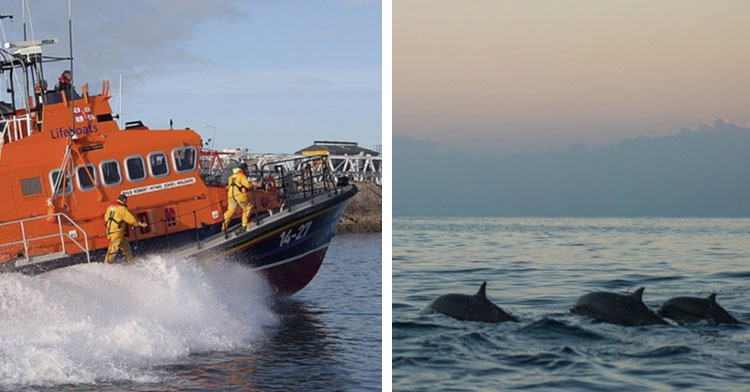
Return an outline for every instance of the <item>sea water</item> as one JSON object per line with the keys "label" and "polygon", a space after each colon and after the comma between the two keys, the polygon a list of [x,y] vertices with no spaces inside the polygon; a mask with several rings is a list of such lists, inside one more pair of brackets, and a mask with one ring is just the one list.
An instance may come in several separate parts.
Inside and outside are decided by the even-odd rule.
{"label": "sea water", "polygon": [[[393,222],[393,290],[392,349],[393,391],[417,391],[558,390],[565,391],[659,391],[682,390],[728,391],[750,390],[750,325],[713,325],[704,321],[691,325],[624,327],[595,321],[569,312],[576,298],[588,292],[602,290],[626,294],[645,286],[644,301],[653,310],[672,296],[706,296],[716,291],[718,302],[742,322],[750,324],[750,219],[581,219],[497,218],[415,219],[401,218]],[[459,321],[425,308],[428,303],[445,293],[475,294],[482,282],[487,280],[487,297],[521,321],[497,324]]]}
{"label": "sea water", "polygon": [[310,390],[380,390],[380,324],[380,235],[345,235],[334,237],[320,272],[307,288],[288,299],[271,299],[269,287],[260,275],[239,264],[178,259],[167,255],[148,256],[131,265],[84,264],[33,276],[18,274],[0,274],[0,390],[261,390],[265,391]]}

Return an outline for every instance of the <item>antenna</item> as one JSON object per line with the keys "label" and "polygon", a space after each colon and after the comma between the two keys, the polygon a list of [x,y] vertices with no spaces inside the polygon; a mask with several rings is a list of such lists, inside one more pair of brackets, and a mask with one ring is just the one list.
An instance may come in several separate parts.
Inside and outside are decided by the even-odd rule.
{"label": "antenna", "polygon": [[71,126],[74,130],[75,135],[75,105],[73,91],[74,80],[73,63],[73,55],[72,16],[72,11],[71,0],[68,0],[69,26],[69,41],[70,63],[70,76],[69,95],[71,103]]}
{"label": "antenna", "polygon": [[122,130],[122,124],[125,122],[122,118],[122,86],[123,88],[122,81],[122,72],[119,72],[119,82],[118,103],[118,119],[120,123]]}
{"label": "antenna", "polygon": [[24,40],[27,40],[26,21],[26,7],[25,0],[22,0],[22,10],[23,30],[23,34]]}

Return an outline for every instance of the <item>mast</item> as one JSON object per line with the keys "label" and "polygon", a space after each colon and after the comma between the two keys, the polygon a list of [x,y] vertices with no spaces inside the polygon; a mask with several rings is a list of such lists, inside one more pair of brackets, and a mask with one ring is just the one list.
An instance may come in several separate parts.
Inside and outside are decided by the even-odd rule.
{"label": "mast", "polygon": [[69,95],[71,103],[71,126],[74,131],[75,136],[75,105],[73,91],[74,80],[73,65],[73,47],[72,38],[73,40],[72,31],[72,13],[71,0],[68,0],[69,26],[69,42],[70,64],[70,74]]}
{"label": "mast", "polygon": [[25,0],[22,0],[22,14],[23,32],[23,36],[25,42],[27,39],[26,20],[26,5]]}
{"label": "mast", "polygon": [[121,131],[123,128],[124,121],[122,117],[122,72],[119,72],[119,82],[118,103],[118,118]]}

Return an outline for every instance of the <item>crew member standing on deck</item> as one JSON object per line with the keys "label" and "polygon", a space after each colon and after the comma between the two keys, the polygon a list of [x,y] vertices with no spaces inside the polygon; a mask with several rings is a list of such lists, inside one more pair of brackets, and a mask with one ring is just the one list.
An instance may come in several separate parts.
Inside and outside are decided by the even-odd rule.
{"label": "crew member standing on deck", "polygon": [[127,207],[127,195],[121,194],[116,202],[107,208],[104,217],[107,230],[107,234],[110,244],[104,262],[109,264],[120,249],[128,261],[134,259],[129,244],[125,237],[128,225],[142,227],[147,227],[147,224],[143,222],[138,222],[136,218],[130,213]]}
{"label": "crew member standing on deck", "polygon": [[242,218],[242,228],[247,230],[250,213],[252,209],[252,205],[246,192],[254,187],[253,183],[249,181],[246,174],[248,167],[246,163],[242,163],[239,167],[233,169],[233,173],[228,179],[228,208],[224,215],[224,220],[222,228],[226,236],[229,223],[236,210],[238,205],[243,209]]}

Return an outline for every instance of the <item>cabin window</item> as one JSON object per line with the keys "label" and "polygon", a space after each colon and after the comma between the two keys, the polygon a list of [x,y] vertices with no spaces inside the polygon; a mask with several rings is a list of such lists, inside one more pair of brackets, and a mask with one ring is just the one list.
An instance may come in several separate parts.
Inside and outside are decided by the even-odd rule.
{"label": "cabin window", "polygon": [[41,181],[39,177],[33,177],[35,178],[21,179],[21,187],[23,196],[30,196],[42,193],[42,188]]}
{"label": "cabin window", "polygon": [[154,152],[148,155],[149,165],[150,171],[152,176],[157,178],[167,176],[169,173],[169,168],[166,154],[162,152]]}
{"label": "cabin window", "polygon": [[[70,194],[73,190],[72,187],[71,176],[69,172],[68,172],[64,179],[64,183],[61,181],[56,192],[54,192],[54,195],[62,195],[63,186],[66,194]],[[50,174],[50,179],[51,189],[55,189],[55,184],[57,183],[59,175],[61,174],[61,170],[53,170]]]}
{"label": "cabin window", "polygon": [[87,164],[86,166],[78,166],[76,169],[76,175],[79,189],[83,191],[88,191],[94,189],[98,183],[96,173],[95,166],[91,164]]}
{"label": "cabin window", "polygon": [[196,159],[197,153],[195,148],[191,146],[174,149],[172,152],[174,163],[175,170],[179,173],[183,173],[191,171],[196,168]]}
{"label": "cabin window", "polygon": [[132,182],[143,181],[146,177],[145,164],[143,158],[140,156],[134,156],[126,158],[125,162],[125,166],[128,179]]}
{"label": "cabin window", "polygon": [[110,161],[105,161],[100,164],[100,168],[103,182],[106,186],[113,186],[118,185],[122,183],[122,179],[120,167],[119,162],[115,160],[108,160]]}

